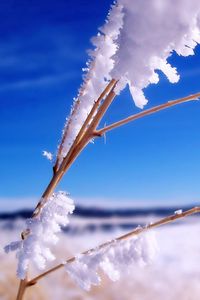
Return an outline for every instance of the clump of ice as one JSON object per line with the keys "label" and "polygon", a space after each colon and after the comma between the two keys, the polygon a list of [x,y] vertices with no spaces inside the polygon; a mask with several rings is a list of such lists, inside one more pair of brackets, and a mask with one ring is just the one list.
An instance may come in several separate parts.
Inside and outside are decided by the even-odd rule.
{"label": "clump of ice", "polygon": [[148,232],[131,238],[127,240],[118,241],[114,241],[112,244],[101,249],[97,248],[94,252],[83,255],[79,255],[74,262],[65,265],[65,269],[75,282],[82,288],[88,291],[92,285],[99,285],[101,281],[99,273],[100,269],[113,281],[119,280],[121,276],[125,273],[129,272],[131,267],[135,265],[142,267],[152,262],[156,254],[158,249],[154,233],[152,232]]}
{"label": "clump of ice", "polygon": [[45,157],[49,160],[52,161],[53,159],[53,154],[52,153],[45,150],[42,152],[42,153],[44,157]]}
{"label": "clump of ice", "polygon": [[181,209],[177,210],[173,213],[175,214],[178,215],[181,215],[183,211],[184,210]]}
{"label": "clump of ice", "polygon": [[[180,77],[175,67],[173,67],[168,63],[167,59],[171,56],[174,50],[179,55],[186,56],[194,54],[194,49],[200,41],[200,25],[199,21],[200,15],[200,4],[199,0],[147,0],[141,0],[137,1],[131,0],[118,0],[118,3],[123,6],[124,17],[123,24],[118,41],[119,48],[114,58],[115,62],[115,66],[111,72],[111,76],[117,79],[122,78],[123,83],[121,89],[124,89],[124,81],[126,81],[136,105],[141,108],[148,102],[142,90],[152,83],[157,84],[159,81],[157,70],[161,70],[166,76],[171,83],[177,83]],[[119,87],[116,92],[119,93]]]}
{"label": "clump of ice", "polygon": [[27,269],[29,264],[32,263],[40,269],[44,269],[47,262],[55,259],[55,257],[51,251],[50,246],[57,243],[59,239],[57,233],[61,230],[61,226],[65,226],[69,223],[68,214],[73,214],[74,206],[73,201],[69,198],[65,192],[59,192],[52,195],[52,196],[46,203],[42,209],[40,214],[36,217],[32,218],[26,220],[26,227],[29,233],[25,239],[11,243],[4,248],[7,253],[12,251],[16,251],[18,262],[17,275],[20,279],[24,279],[26,275]]}

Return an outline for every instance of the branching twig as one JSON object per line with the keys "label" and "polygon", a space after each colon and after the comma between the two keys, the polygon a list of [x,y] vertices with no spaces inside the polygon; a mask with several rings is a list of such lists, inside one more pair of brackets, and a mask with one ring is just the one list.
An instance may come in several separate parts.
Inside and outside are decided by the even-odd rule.
{"label": "branching twig", "polygon": [[[112,88],[113,86],[116,82],[116,80],[112,79],[108,84],[104,90],[96,101],[84,123],[75,140],[69,152],[69,153],[73,151],[74,148],[79,141],[87,127],[93,117],[99,106],[102,100]],[[54,168],[54,173],[56,173],[58,171],[59,167],[59,162],[63,148],[63,144],[65,139],[66,139],[68,131],[67,128],[66,129],[61,142],[58,150],[56,162]],[[70,122],[69,120],[68,127]],[[72,114],[71,119],[73,116]],[[77,109],[76,107],[75,110]],[[76,103],[78,103],[77,101]]]}
{"label": "branching twig", "polygon": [[[114,242],[124,240],[140,234],[151,229],[170,223],[191,215],[198,213],[200,213],[200,207],[195,207],[191,209],[177,214],[177,213],[161,219],[155,222],[145,226],[141,227],[139,226],[134,230],[128,233],[117,238],[102,244],[98,247],[93,248],[83,252],[82,254],[85,255],[90,254],[105,247],[113,244]],[[65,266],[65,264],[59,264],[36,277],[32,279],[27,282],[27,286],[31,286],[35,284],[40,280],[50,274]],[[69,258],[71,259],[66,260],[66,263],[71,263],[75,261],[76,257]]]}
{"label": "branching twig", "polygon": [[[74,142],[67,156],[63,160],[59,168],[58,169],[58,165],[55,170],[54,174],[48,186],[42,196],[42,200],[38,203],[32,217],[36,217],[38,215],[57,185],[60,181],[73,162],[88,143],[92,138],[96,137],[101,136],[106,132],[113,129],[140,118],[178,104],[196,99],[200,97],[200,93],[195,94],[190,96],[173,101],[170,101],[164,104],[154,107],[115,123],[105,127],[99,130],[96,129],[106,112],[116,95],[115,96],[114,88],[116,84],[117,80],[112,80],[109,84],[96,102],[91,112],[85,122],[82,128]],[[137,229],[130,233],[118,238],[118,240],[128,238],[132,236],[140,233],[148,229],[162,225],[171,222],[175,220],[200,211],[200,208],[193,208],[193,209],[179,215],[173,215],[167,218],[165,218],[155,223],[142,228]],[[58,269],[64,265],[62,264],[53,268],[33,279],[29,281],[21,280],[18,292],[17,300],[22,300],[24,294],[27,287],[36,283],[40,279]],[[22,233],[22,237],[24,238],[30,233],[26,231]],[[100,248],[104,247],[112,242],[108,242],[100,246]],[[107,96],[101,105],[100,104],[101,100],[105,97],[108,92]],[[72,262],[76,258],[71,258],[66,262]],[[88,254],[87,250],[84,254]],[[91,249],[93,250],[88,251],[95,251],[95,249]]]}
{"label": "branching twig", "polygon": [[115,123],[114,123],[96,131],[95,133],[97,136],[101,136],[107,132],[111,130],[119,127],[133,121],[146,116],[157,112],[176,105],[186,102],[194,100],[198,100],[196,99],[200,98],[200,93],[197,93],[192,95],[178,99],[173,101],[169,101],[163,104],[159,105],[143,111],[137,114],[132,115]]}

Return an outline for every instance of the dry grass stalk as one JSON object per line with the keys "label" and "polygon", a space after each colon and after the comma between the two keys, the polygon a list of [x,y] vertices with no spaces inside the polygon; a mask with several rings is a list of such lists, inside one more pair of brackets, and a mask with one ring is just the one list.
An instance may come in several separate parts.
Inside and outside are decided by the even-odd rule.
{"label": "dry grass stalk", "polygon": [[[168,102],[146,110],[115,123],[101,129],[97,130],[97,127],[114,99],[116,95],[114,91],[115,86],[117,81],[113,79],[99,97],[95,103],[93,108],[80,131],[71,148],[67,156],[63,160],[59,168],[54,166],[54,173],[52,178],[50,182],[42,196],[42,200],[38,203],[33,213],[33,217],[36,217],[40,212],[42,208],[48,200],[49,197],[53,192],[55,188],[69,168],[74,161],[89,142],[91,140],[96,137],[101,136],[106,132],[143,117],[182,103],[187,101],[191,101],[200,98],[200,93],[189,96],[176,100]],[[128,238],[132,236],[140,233],[147,230],[173,221],[177,219],[182,218],[195,213],[200,212],[200,208],[193,208],[193,209],[183,213],[179,215],[173,215],[167,218],[161,220],[153,224],[151,224],[143,228],[140,228],[129,233],[121,237],[117,238],[117,240]],[[62,267],[64,265],[59,265],[31,280],[21,280],[18,291],[17,300],[22,300],[24,296],[27,287],[36,283],[40,279],[52,272]],[[26,231],[22,233],[22,238],[26,238],[28,232]],[[100,248],[104,247],[110,243],[109,242],[100,246]],[[66,262],[72,262],[76,258],[72,258]],[[102,99],[106,96],[105,100],[102,103]],[[88,254],[87,250],[84,254]],[[88,251],[94,251],[93,249]]]}
{"label": "dry grass stalk", "polygon": [[199,98],[200,98],[200,93],[195,93],[197,94],[190,95],[186,97],[181,98],[176,100],[169,101],[165,103],[151,108],[143,111],[137,114],[132,115],[124,119],[112,124],[105,127],[96,131],[95,134],[101,136],[107,132],[111,130],[119,127],[128,123],[146,116],[171,107],[185,102],[196,100]]}

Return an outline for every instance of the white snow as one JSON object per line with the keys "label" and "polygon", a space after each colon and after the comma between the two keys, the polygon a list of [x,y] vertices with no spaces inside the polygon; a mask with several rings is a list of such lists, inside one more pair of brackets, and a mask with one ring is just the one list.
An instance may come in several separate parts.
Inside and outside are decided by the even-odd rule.
{"label": "white snow", "polygon": [[44,157],[45,157],[49,160],[52,161],[53,157],[53,154],[50,152],[44,150],[42,153]]}
{"label": "white snow", "polygon": [[137,106],[142,108],[148,102],[142,90],[152,83],[157,84],[159,80],[157,70],[161,70],[166,76],[170,82],[177,83],[180,77],[177,72],[177,70],[168,63],[167,59],[175,52],[179,55],[186,56],[194,54],[194,49],[200,41],[200,26],[199,22],[200,14],[200,4],[199,0],[168,0],[164,1],[160,0],[142,0],[138,1],[128,0],[117,0],[123,6],[124,18],[123,28],[118,39],[119,49],[114,57],[115,61],[115,65],[110,75],[117,79],[122,78],[123,82],[126,80],[128,84],[134,101]]}
{"label": "white snow", "polygon": [[112,244],[101,249],[97,248],[95,252],[89,253],[86,255],[79,255],[73,263],[66,264],[65,268],[67,272],[79,286],[88,291],[92,285],[99,285],[101,281],[100,275],[98,273],[100,268],[112,281],[119,280],[122,273],[123,274],[129,272],[130,268],[134,265],[143,267],[153,261],[155,257],[158,248],[156,242],[155,236],[153,232],[148,232],[131,238],[126,240],[116,241],[114,240]]}
{"label": "white snow", "polygon": [[181,213],[183,212],[182,209],[178,209],[180,210],[177,210],[173,213],[177,215],[183,214]]}
{"label": "white snow", "polygon": [[27,230],[29,230],[28,236],[23,240],[12,242],[4,248],[7,253],[12,251],[16,251],[18,261],[17,276],[22,279],[26,278],[25,277],[26,273],[29,263],[33,263],[35,265],[40,269],[44,269],[46,267],[46,263],[55,259],[55,257],[51,251],[50,246],[57,243],[59,239],[57,233],[61,230],[61,226],[66,226],[69,222],[68,218],[68,214],[72,214],[74,209],[74,205],[72,200],[63,192],[59,192],[52,195],[52,196],[42,209],[40,215],[36,217],[28,219],[26,221]]}

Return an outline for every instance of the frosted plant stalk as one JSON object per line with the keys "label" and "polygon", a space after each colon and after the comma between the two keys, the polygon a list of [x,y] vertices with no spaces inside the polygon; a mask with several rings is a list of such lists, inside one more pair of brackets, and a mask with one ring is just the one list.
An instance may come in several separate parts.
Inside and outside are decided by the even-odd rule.
{"label": "frosted plant stalk", "polygon": [[62,162],[62,158],[66,156],[92,108],[96,100],[106,87],[106,86],[111,79],[110,73],[114,66],[113,56],[116,52],[118,47],[116,43],[121,28],[123,24],[123,14],[121,5],[113,5],[109,13],[105,24],[99,29],[99,33],[94,37],[92,39],[92,43],[95,49],[88,51],[90,58],[87,64],[87,68],[82,69],[85,73],[83,77],[84,81],[74,102],[71,113],[71,116],[67,120],[63,132],[64,141],[62,139],[60,163]]}
{"label": "frosted plant stalk", "polygon": [[26,275],[27,269],[30,263],[33,263],[37,268],[42,269],[46,268],[46,263],[55,259],[55,257],[51,251],[50,246],[55,244],[58,242],[59,238],[57,234],[61,229],[61,226],[66,226],[69,222],[68,218],[68,214],[72,214],[74,209],[73,201],[69,198],[65,192],[59,192],[52,195],[52,196],[43,208],[39,216],[32,218],[26,220],[27,229],[29,233],[25,239],[20,241],[13,242],[6,246],[5,250],[7,253],[11,251],[16,251],[18,262],[17,275],[20,279],[24,279]]}
{"label": "frosted plant stalk", "polygon": [[92,285],[99,285],[101,281],[99,273],[100,269],[113,281],[119,280],[123,273],[131,271],[129,270],[134,266],[138,266],[143,267],[153,261],[156,255],[158,249],[156,241],[154,232],[147,232],[137,236],[133,237],[129,240],[117,241],[106,247],[101,249],[97,249],[93,252],[86,255],[79,255],[73,263],[64,265],[67,272],[78,285],[82,288],[88,291]]}

